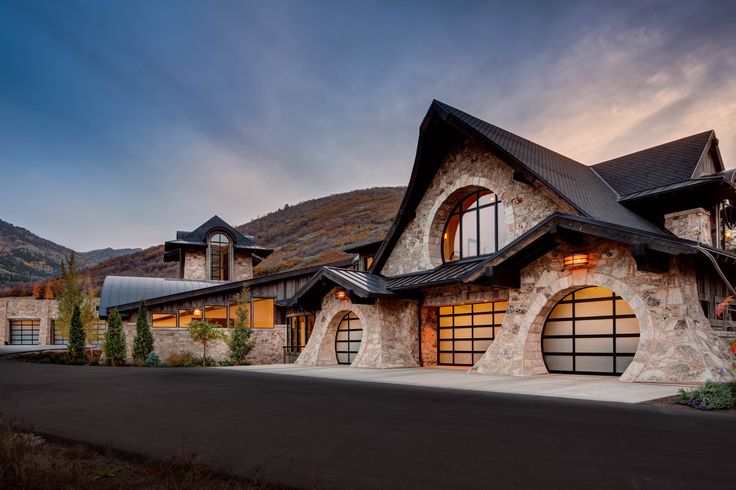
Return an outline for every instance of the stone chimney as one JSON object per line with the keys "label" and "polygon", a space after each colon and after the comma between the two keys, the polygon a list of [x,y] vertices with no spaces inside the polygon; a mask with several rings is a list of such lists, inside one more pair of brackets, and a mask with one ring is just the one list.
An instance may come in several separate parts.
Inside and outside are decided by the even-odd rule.
{"label": "stone chimney", "polygon": [[672,213],[665,215],[665,228],[678,237],[698,242],[702,244],[712,245],[711,222],[711,213],[703,208],[696,208],[688,210]]}

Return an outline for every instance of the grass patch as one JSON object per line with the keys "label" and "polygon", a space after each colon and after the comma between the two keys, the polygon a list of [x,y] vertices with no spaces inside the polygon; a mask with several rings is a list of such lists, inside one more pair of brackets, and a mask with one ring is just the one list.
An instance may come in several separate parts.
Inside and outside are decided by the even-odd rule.
{"label": "grass patch", "polygon": [[0,488],[27,489],[126,489],[198,490],[206,488],[233,489],[273,490],[287,488],[217,472],[207,465],[199,455],[184,444],[179,450],[163,461],[159,461],[124,455],[112,450],[100,451],[87,444],[51,442],[29,431],[15,420],[0,415]]}

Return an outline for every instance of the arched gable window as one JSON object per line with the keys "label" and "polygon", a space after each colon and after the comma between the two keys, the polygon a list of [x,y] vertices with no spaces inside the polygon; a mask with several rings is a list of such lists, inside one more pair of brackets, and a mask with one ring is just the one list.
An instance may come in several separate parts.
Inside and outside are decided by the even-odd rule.
{"label": "arched gable window", "polygon": [[210,236],[208,243],[209,269],[210,280],[221,280],[225,281],[230,280],[230,269],[231,241],[228,236],[222,233],[215,233]]}
{"label": "arched gable window", "polygon": [[506,244],[507,234],[504,218],[504,206],[496,194],[488,190],[474,191],[461,201],[452,211],[443,231],[442,252],[443,262],[447,262],[472,257],[491,254],[497,251]]}

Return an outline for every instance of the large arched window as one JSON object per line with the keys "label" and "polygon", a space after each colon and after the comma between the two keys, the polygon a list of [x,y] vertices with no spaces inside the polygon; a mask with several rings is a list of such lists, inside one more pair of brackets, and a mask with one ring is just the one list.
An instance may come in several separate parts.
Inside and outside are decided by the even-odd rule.
{"label": "large arched window", "polygon": [[460,202],[452,211],[443,231],[442,257],[445,262],[494,253],[506,243],[507,234],[504,219],[504,206],[496,194],[488,190],[480,190],[472,193]]}
{"label": "large arched window", "polygon": [[211,280],[221,280],[226,281],[230,279],[230,255],[231,243],[229,237],[222,233],[214,233],[209,240],[209,268]]}

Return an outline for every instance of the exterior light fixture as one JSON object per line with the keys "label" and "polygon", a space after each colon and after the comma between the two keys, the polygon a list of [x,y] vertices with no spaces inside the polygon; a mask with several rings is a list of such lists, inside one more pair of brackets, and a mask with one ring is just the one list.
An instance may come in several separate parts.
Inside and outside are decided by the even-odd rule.
{"label": "exterior light fixture", "polygon": [[335,293],[335,298],[338,300],[343,300],[348,299],[347,294],[345,291],[340,290]]}
{"label": "exterior light fixture", "polygon": [[199,309],[194,309],[194,312],[193,312],[195,316],[200,315],[201,315],[201,310]]}
{"label": "exterior light fixture", "polygon": [[589,267],[590,263],[590,255],[586,253],[573,253],[564,255],[563,263],[564,265],[564,269],[569,270],[584,268]]}

